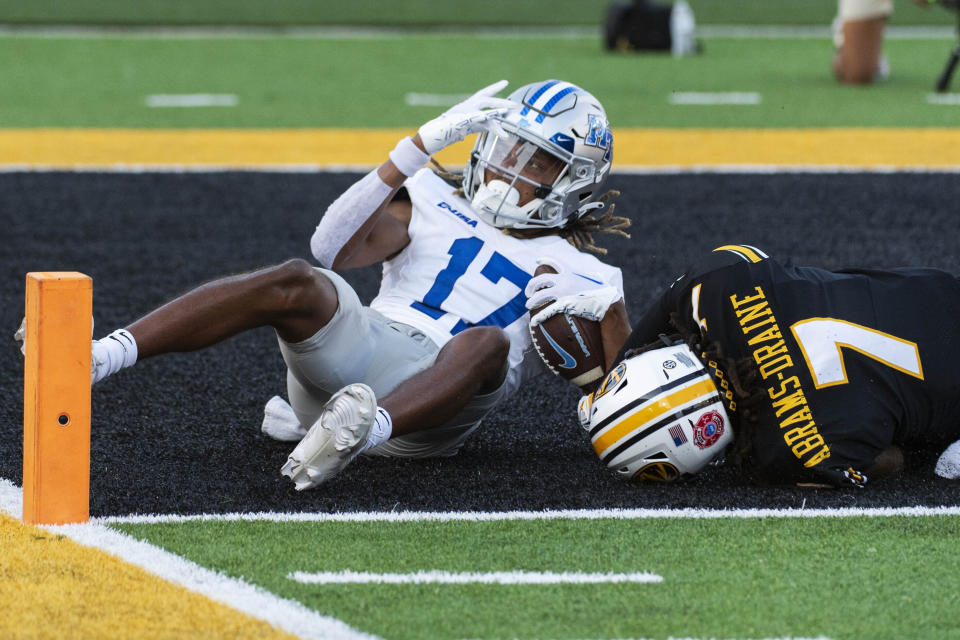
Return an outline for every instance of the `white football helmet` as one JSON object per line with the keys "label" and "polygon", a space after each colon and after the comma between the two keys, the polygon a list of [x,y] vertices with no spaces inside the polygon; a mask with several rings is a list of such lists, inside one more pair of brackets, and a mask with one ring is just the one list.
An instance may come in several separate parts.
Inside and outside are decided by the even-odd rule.
{"label": "white football helmet", "polygon": [[[604,109],[595,97],[581,88],[564,81],[548,80],[523,86],[507,97],[518,106],[502,115],[491,116],[495,126],[478,136],[464,176],[463,188],[474,209],[485,222],[499,228],[542,228],[559,227],[593,209],[602,208],[603,204],[596,201],[610,171],[613,152],[613,138]],[[532,193],[532,199],[521,204],[521,192]]]}
{"label": "white football helmet", "polygon": [[622,361],[609,373],[597,390],[581,399],[579,409],[581,423],[590,434],[593,446],[602,461],[619,475],[628,479],[668,482],[696,473],[718,456],[733,439],[731,424],[716,385],[703,364],[687,346],[682,343],[645,352]]}

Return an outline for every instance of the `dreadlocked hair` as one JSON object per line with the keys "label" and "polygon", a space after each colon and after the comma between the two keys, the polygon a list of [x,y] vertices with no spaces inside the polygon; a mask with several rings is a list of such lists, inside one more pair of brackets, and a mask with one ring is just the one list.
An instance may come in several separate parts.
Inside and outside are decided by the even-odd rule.
{"label": "dreadlocked hair", "polygon": [[444,167],[431,156],[430,161],[434,171],[440,178],[457,187],[457,191],[453,194],[460,197],[464,197],[464,193],[462,185],[464,178],[463,173],[451,172]]}
{"label": "dreadlocked hair", "polygon": [[[579,250],[602,255],[607,254],[607,249],[596,246],[593,240],[593,234],[598,233],[615,234],[629,239],[631,236],[624,230],[632,225],[627,217],[613,215],[615,204],[611,204],[595,210],[572,221],[559,230],[559,235]],[[430,160],[435,172],[440,178],[457,187],[453,195],[460,197],[466,196],[462,185],[464,174],[448,171],[431,156]],[[621,194],[619,190],[609,190],[596,200],[604,204]],[[517,237],[520,230],[504,229],[505,234]]]}
{"label": "dreadlocked hair", "polygon": [[[600,209],[595,209],[589,213],[574,220],[561,229],[559,235],[572,244],[576,249],[602,255],[608,254],[607,249],[595,245],[593,239],[595,233],[613,234],[628,238],[632,237],[624,230],[630,227],[631,221],[627,217],[613,215],[616,204],[612,203]],[[605,204],[610,200],[620,195],[619,190],[609,190],[597,199],[597,202]]]}
{"label": "dreadlocked hair", "polygon": [[767,394],[759,382],[759,372],[752,357],[731,358],[726,354],[722,344],[716,341],[705,344],[699,331],[694,332],[685,329],[677,313],[671,311],[670,322],[681,334],[677,336],[695,353],[699,355],[704,364],[708,368],[729,411],[729,417],[733,421],[735,438],[728,454],[729,460],[741,470],[751,451],[753,430],[758,418],[758,409]]}

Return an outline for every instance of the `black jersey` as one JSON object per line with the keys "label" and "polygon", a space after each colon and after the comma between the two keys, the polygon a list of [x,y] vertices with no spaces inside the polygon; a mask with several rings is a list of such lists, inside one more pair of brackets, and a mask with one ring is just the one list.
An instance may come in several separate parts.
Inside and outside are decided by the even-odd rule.
{"label": "black jersey", "polygon": [[719,342],[729,358],[751,357],[759,373],[757,381],[767,396],[756,410],[759,419],[752,427],[752,450],[747,463],[758,476],[772,482],[827,480],[840,485],[871,465],[879,453],[892,444],[904,447],[942,445],[960,438],[960,279],[941,270],[921,268],[833,271],[780,264],[752,246],[730,245],[716,249],[698,266],[677,279],[635,327],[623,351],[655,341],[659,333],[677,332],[668,320],[673,312],[685,334],[700,332],[704,343]]}

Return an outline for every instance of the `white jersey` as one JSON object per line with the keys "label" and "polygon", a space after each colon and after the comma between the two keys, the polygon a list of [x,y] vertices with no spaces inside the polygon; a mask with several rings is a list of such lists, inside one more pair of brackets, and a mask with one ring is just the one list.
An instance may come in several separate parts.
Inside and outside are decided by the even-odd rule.
{"label": "white jersey", "polygon": [[456,334],[472,326],[494,325],[503,328],[510,340],[508,392],[516,390],[521,383],[545,369],[531,342],[524,289],[536,269],[538,258],[549,257],[567,269],[600,286],[613,285],[623,294],[622,276],[620,270],[574,248],[570,243],[556,235],[527,239],[514,238],[481,221],[464,198],[454,195],[454,188],[428,169],[423,169],[404,182],[412,203],[412,216],[407,230],[411,241],[400,253],[383,263],[383,275],[379,293],[370,306],[389,318],[418,328],[441,347]]}

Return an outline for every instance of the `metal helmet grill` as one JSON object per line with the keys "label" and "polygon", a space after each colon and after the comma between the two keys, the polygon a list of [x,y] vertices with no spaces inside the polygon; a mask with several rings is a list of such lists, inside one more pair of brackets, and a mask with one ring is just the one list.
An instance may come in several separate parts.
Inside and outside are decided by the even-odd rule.
{"label": "metal helmet grill", "polygon": [[[612,164],[613,139],[604,109],[598,100],[585,90],[567,82],[549,80],[523,86],[507,97],[518,106],[504,114],[492,117],[498,127],[478,135],[464,178],[464,191],[479,216],[487,223],[499,228],[543,228],[560,227],[592,210],[603,206],[598,200]],[[559,160],[563,167],[548,185],[523,176],[525,169],[544,153]],[[521,203],[517,187],[522,181],[533,187],[535,196],[530,202]]]}

